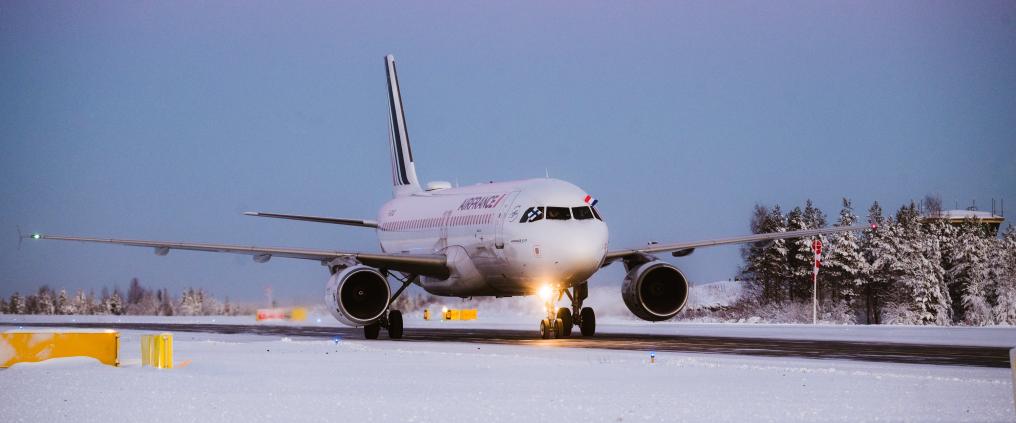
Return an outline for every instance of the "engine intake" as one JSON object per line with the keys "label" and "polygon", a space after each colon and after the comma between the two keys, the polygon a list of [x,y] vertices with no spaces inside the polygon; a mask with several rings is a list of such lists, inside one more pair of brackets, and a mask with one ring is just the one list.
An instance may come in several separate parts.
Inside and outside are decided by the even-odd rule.
{"label": "engine intake", "polygon": [[391,293],[386,277],[375,269],[367,266],[358,265],[349,267],[331,276],[325,289],[325,301],[331,314],[342,323],[352,326],[363,326],[373,323],[379,319],[387,309]]}
{"label": "engine intake", "polygon": [[660,261],[652,261],[640,265],[630,270],[626,276],[622,288],[622,297],[625,304],[632,313],[643,320],[652,321],[660,321],[667,320],[673,317],[684,308],[687,302],[689,290],[686,277],[674,266],[668,263]]}

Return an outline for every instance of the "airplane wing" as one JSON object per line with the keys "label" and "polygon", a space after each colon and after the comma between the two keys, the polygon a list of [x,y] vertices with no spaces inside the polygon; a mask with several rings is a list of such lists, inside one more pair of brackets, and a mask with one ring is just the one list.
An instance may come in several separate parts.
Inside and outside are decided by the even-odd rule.
{"label": "airplane wing", "polygon": [[835,227],[794,231],[748,235],[738,237],[669,244],[651,244],[645,247],[608,251],[604,259],[603,267],[618,259],[655,253],[670,252],[675,256],[682,256],[687,255],[697,248],[731,244],[739,244],[789,238],[800,238],[833,233],[864,230],[874,228],[874,226],[863,225],[845,227]]}
{"label": "airplane wing", "polygon": [[244,215],[262,217],[274,218],[324,223],[364,227],[377,228],[378,222],[371,220],[325,217],[302,215],[282,214],[276,213],[254,212],[244,212]]}
{"label": "airplane wing", "polygon": [[35,233],[23,237],[31,239],[73,241],[122,245],[154,248],[156,255],[166,255],[171,250],[184,250],[252,255],[256,262],[263,263],[275,256],[319,261],[326,265],[336,259],[345,259],[355,261],[368,266],[384,269],[442,278],[447,278],[449,273],[445,255],[436,254],[432,255],[408,254],[369,253],[306,249],[247,246],[143,240],[111,239],[50,235]]}

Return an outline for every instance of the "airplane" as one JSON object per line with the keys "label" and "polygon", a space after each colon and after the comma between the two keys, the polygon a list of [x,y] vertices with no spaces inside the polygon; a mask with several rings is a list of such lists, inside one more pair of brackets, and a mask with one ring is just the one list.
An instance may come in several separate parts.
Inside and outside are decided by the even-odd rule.
{"label": "airplane", "polygon": [[[392,54],[385,57],[389,111],[389,139],[393,198],[382,206],[374,220],[246,211],[250,216],[372,228],[378,236],[381,252],[360,252],[121,239],[106,239],[34,233],[21,238],[112,244],[153,248],[156,254],[164,257],[171,249],[251,255],[258,264],[279,257],[318,261],[330,271],[323,299],[331,315],[346,325],[363,328],[365,339],[377,339],[384,328],[391,339],[401,339],[404,332],[402,313],[390,306],[413,283],[432,295],[454,297],[539,295],[545,304],[546,315],[539,324],[541,338],[569,338],[575,325],[586,338],[596,333],[595,311],[582,305],[588,294],[588,279],[600,269],[620,260],[627,271],[621,289],[623,302],[634,315],[649,322],[672,319],[685,307],[689,293],[688,279],[676,266],[658,258],[660,252],[683,258],[699,248],[794,238],[866,229],[867,225],[814,229],[667,244],[652,243],[643,247],[609,250],[607,224],[596,208],[597,200],[574,184],[549,177],[453,187],[442,181],[420,185],[408,135],[402,97]],[[556,307],[565,296],[570,300],[570,307]],[[402,284],[393,294],[388,279]]]}

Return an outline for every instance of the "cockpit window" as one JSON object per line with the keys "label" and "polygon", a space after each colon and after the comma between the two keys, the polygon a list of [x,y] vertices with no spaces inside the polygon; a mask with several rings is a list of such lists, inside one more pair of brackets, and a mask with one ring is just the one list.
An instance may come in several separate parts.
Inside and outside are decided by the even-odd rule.
{"label": "cockpit window", "polygon": [[571,219],[570,209],[566,207],[547,207],[547,218],[553,220],[567,220]]}
{"label": "cockpit window", "polygon": [[524,212],[521,219],[519,223],[535,222],[544,218],[544,207],[531,207]]}
{"label": "cockpit window", "polygon": [[591,210],[596,219],[601,221],[603,220],[602,218],[595,207],[590,207]]}
{"label": "cockpit window", "polygon": [[583,220],[595,218],[589,206],[583,206],[581,207],[572,207],[572,214],[576,220]]}

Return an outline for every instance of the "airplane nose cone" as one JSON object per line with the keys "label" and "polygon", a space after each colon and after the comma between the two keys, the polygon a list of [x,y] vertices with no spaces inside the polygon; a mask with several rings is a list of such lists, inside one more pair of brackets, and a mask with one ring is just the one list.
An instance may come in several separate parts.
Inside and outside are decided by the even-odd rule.
{"label": "airplane nose cone", "polygon": [[571,284],[582,282],[598,270],[606,251],[607,237],[606,226],[599,222],[595,225],[577,225],[552,237],[548,237],[541,243],[546,267],[544,268],[548,278],[560,283]]}

